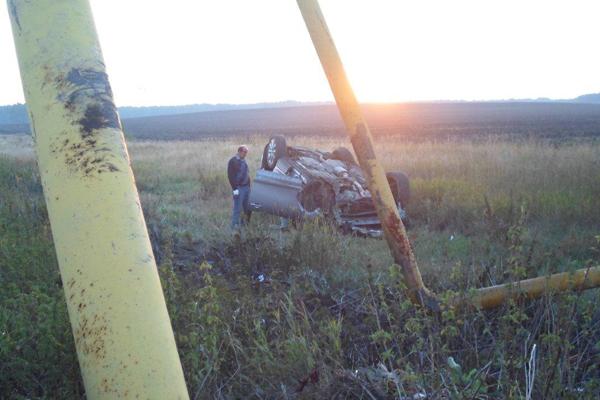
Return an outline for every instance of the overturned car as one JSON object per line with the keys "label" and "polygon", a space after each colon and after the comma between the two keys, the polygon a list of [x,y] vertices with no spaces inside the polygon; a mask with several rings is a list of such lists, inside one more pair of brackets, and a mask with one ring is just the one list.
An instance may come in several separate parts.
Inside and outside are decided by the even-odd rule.
{"label": "overturned car", "polygon": [[[296,221],[311,218],[321,217],[331,221],[346,233],[353,233],[364,236],[378,237],[382,235],[382,229],[363,172],[348,149],[343,147],[327,152],[296,146],[288,146],[283,136],[273,136],[264,148],[260,169],[256,173],[250,197],[250,204],[253,210],[272,214]],[[390,172],[386,174],[401,216],[406,221],[405,209],[410,197],[410,189],[408,177],[403,172]]]}

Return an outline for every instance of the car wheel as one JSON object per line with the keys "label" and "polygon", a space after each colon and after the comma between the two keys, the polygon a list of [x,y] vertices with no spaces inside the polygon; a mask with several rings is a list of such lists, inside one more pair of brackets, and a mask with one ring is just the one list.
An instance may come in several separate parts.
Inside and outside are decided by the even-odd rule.
{"label": "car wheel", "polygon": [[261,164],[263,169],[271,171],[274,169],[279,159],[287,154],[287,147],[285,138],[282,136],[273,136],[269,141],[265,147],[263,153],[262,162]]}
{"label": "car wheel", "polygon": [[406,208],[408,204],[410,197],[410,185],[408,177],[404,173],[400,172],[391,172],[386,174],[393,195],[396,202],[401,204],[402,208]]}
{"label": "car wheel", "polygon": [[343,161],[352,164],[356,165],[356,163],[355,159],[353,155],[349,149],[345,147],[337,147],[331,154],[331,159],[333,159]]}

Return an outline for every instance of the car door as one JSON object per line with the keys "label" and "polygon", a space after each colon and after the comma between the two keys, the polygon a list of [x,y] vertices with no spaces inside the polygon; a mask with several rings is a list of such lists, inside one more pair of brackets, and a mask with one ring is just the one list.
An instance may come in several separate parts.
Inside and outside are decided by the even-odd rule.
{"label": "car door", "polygon": [[262,169],[258,170],[255,178],[253,182],[250,197],[250,205],[253,210],[264,212],[286,218],[297,219],[301,218],[305,212],[299,201],[299,194],[302,190],[303,184],[302,180],[296,176],[289,176],[282,174],[277,168],[273,171],[269,171]]}

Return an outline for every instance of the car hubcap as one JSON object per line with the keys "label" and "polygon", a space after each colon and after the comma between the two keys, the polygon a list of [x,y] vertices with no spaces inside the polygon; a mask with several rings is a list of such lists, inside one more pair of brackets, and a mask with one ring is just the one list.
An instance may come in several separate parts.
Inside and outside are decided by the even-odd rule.
{"label": "car hubcap", "polygon": [[276,145],[275,140],[272,139],[269,143],[267,153],[267,161],[270,167],[274,166],[276,151]]}

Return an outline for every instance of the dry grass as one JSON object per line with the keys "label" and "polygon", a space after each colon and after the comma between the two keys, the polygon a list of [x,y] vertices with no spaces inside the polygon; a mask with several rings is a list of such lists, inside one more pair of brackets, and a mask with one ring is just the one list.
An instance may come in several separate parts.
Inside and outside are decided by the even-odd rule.
{"label": "dry grass", "polygon": [[[407,172],[412,181],[413,197],[409,210],[417,225],[411,234],[423,269],[435,271],[458,262],[488,264],[489,251],[483,251],[476,237],[482,233],[481,220],[493,218],[499,226],[509,226],[521,206],[525,206],[532,237],[540,243],[547,242],[546,247],[539,247],[538,251],[555,250],[566,257],[564,261],[568,263],[572,255],[586,253],[585,247],[590,245],[594,231],[600,224],[600,208],[596,205],[600,194],[600,143],[594,142],[557,146],[551,143],[535,141],[515,143],[490,139],[476,142],[454,141],[406,142],[388,137],[376,140],[376,151],[386,170],[401,170]],[[240,142],[229,139],[197,141],[131,141],[128,145],[142,202],[148,215],[177,232],[201,241],[226,236],[230,209],[230,196],[225,174],[226,161],[233,155]],[[0,153],[24,160],[33,158],[30,138],[22,136],[0,136]],[[382,268],[391,261],[384,244],[367,242],[356,247],[365,249],[363,256],[353,249],[357,263],[372,262]],[[327,150],[342,146],[351,147],[346,138],[318,137],[294,137],[292,144]],[[252,171],[259,166],[263,148],[269,138],[258,136],[243,140],[250,148],[248,159]],[[451,244],[447,240],[451,235],[458,239]],[[369,257],[374,251],[381,255]],[[467,252],[471,253],[471,259],[465,258]]]}
{"label": "dry grass", "polygon": [[[233,140],[184,142],[130,142],[129,149],[189,388],[196,398],[412,398],[425,393],[432,399],[524,398],[530,388],[534,398],[597,398],[600,393],[600,316],[598,312],[598,290],[583,294],[550,296],[535,302],[513,303],[493,312],[446,312],[432,317],[414,309],[405,297],[384,241],[343,236],[325,226],[312,224],[284,235],[268,229],[274,218],[257,215],[241,240],[232,239],[227,228],[231,203],[224,167],[239,143]],[[413,182],[413,199],[408,210],[414,223],[409,233],[427,285],[440,294],[448,290],[460,291],[552,271],[583,267],[599,261],[595,235],[600,234],[600,143],[557,145],[542,142],[468,141],[409,143],[381,137],[375,148],[386,169],[407,171]],[[0,337],[0,364],[20,373],[0,374],[0,396],[79,398],[82,393],[70,334],[58,274],[30,141],[23,137],[0,137],[0,193],[11,194],[0,198],[0,331],[9,333]],[[326,150],[350,144],[342,139],[296,137],[292,143]],[[245,140],[250,149],[249,165],[256,170],[267,137]],[[537,375],[532,388],[523,380],[533,344],[537,346]],[[270,284],[260,285],[251,277],[258,272],[266,274]],[[45,315],[32,323],[31,315]]]}
{"label": "dry grass", "polygon": [[[376,140],[376,151],[386,170],[405,170],[412,178],[431,179],[439,178],[460,179],[478,186],[482,185],[494,190],[530,191],[533,185],[537,190],[579,190],[581,186],[600,187],[600,143],[581,143],[559,146],[542,142],[509,142],[493,140],[473,142],[440,141],[418,142],[402,142],[392,137]],[[169,173],[178,176],[194,176],[200,173],[206,175],[223,173],[224,165],[240,143],[232,139],[198,141],[131,141],[128,145],[133,165],[159,166],[155,172]],[[34,155],[31,138],[23,135],[0,135],[0,154],[16,158],[31,159]],[[321,149],[333,149],[339,146],[351,147],[348,140],[337,138],[319,138],[311,137],[295,137],[292,144]],[[255,167],[259,166],[263,148],[268,138],[258,136],[245,143],[250,146],[249,164]]]}
{"label": "dry grass", "polygon": [[[400,142],[391,138],[384,138],[376,142],[376,151],[386,170],[404,170],[414,179],[442,179],[461,180],[475,186],[482,186],[491,192],[529,192],[534,188],[538,191],[567,191],[580,193],[583,187],[600,188],[600,144],[578,144],[559,146],[538,142],[513,143],[490,140],[483,142]],[[239,143],[231,140],[212,141],[130,142],[129,147],[134,166],[141,163],[160,166],[159,171],[184,176],[223,174],[225,164]],[[327,150],[340,146],[351,147],[347,140],[327,138],[296,137],[292,144]],[[263,148],[268,138],[258,137],[247,143],[250,147],[249,164],[255,168],[259,166]]]}

